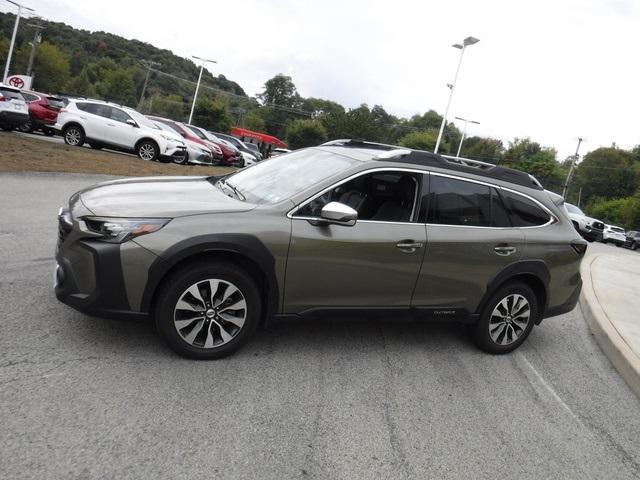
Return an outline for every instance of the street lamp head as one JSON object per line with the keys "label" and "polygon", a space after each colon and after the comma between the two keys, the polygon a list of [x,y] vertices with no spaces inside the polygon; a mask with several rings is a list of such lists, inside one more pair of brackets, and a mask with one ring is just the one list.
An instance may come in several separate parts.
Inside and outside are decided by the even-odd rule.
{"label": "street lamp head", "polygon": [[458,43],[454,44],[453,43],[452,47],[458,49],[462,49],[464,48],[463,45],[462,45]]}
{"label": "street lamp head", "polygon": [[200,57],[196,56],[192,56],[193,59],[199,60],[206,63],[206,62],[211,63],[217,63],[217,61]]}
{"label": "street lamp head", "polygon": [[479,39],[478,39],[474,37],[470,36],[466,38],[465,38],[463,42],[465,47],[466,46],[472,45],[479,42]]}

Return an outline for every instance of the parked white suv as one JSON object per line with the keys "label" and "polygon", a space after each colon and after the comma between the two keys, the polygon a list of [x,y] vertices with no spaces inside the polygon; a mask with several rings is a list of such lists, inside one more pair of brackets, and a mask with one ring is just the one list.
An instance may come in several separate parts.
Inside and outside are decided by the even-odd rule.
{"label": "parked white suv", "polygon": [[569,217],[571,220],[574,227],[584,239],[591,242],[601,240],[603,235],[604,223],[599,220],[587,216],[576,206],[565,202],[564,205]]}
{"label": "parked white suv", "polygon": [[604,243],[613,243],[617,246],[624,245],[626,241],[626,237],[625,230],[621,227],[609,225],[605,225],[602,241]]}
{"label": "parked white suv", "polygon": [[133,109],[95,100],[77,100],[70,100],[66,108],[61,110],[54,128],[63,136],[65,143],[72,146],[81,146],[87,143],[93,148],[99,149],[104,147],[134,153],[143,160],[175,161],[179,164],[186,155],[186,147],[182,139],[178,135],[158,129],[145,117]]}
{"label": "parked white suv", "polygon": [[4,84],[0,83],[0,128],[6,131],[10,131],[19,126],[29,121],[28,106],[19,89],[14,88]]}

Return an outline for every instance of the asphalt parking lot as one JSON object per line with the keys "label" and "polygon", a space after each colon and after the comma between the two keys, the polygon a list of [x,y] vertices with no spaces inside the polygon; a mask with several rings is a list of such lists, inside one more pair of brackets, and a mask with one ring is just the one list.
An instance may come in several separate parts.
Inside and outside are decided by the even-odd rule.
{"label": "asphalt parking lot", "polygon": [[[544,321],[517,352],[506,356],[489,356],[476,349],[461,326],[343,318],[274,324],[233,357],[219,361],[197,362],[180,359],[163,346],[150,325],[89,318],[55,301],[52,289],[57,210],[74,191],[108,177],[70,174],[0,174],[0,300],[3,314],[0,331],[0,479],[252,478],[261,479],[316,478],[346,479],[503,478],[640,479],[640,403],[596,345],[579,311]],[[592,243],[590,249],[637,256],[637,252]]]}

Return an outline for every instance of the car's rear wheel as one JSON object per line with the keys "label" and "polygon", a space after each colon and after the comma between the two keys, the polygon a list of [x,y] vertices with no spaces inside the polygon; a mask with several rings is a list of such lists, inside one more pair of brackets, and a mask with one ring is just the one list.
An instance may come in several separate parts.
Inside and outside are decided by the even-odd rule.
{"label": "car's rear wheel", "polygon": [[140,159],[149,161],[153,161],[157,159],[159,154],[159,149],[158,145],[154,142],[150,140],[143,140],[137,145],[136,150],[136,154]]}
{"label": "car's rear wheel", "polygon": [[82,128],[76,125],[72,125],[67,127],[63,130],[63,138],[65,143],[71,146],[83,146],[85,139],[85,134]]}
{"label": "car's rear wheel", "polygon": [[191,264],[175,273],[165,282],[158,295],[155,310],[156,325],[163,338],[171,349],[180,355],[188,358],[201,359],[221,358],[232,354],[245,344],[258,326],[261,316],[261,297],[256,283],[245,271],[230,263],[214,263],[206,265]]}
{"label": "car's rear wheel", "polygon": [[24,133],[31,133],[33,130],[33,123],[31,119],[28,120],[28,121],[18,127],[18,130]]}
{"label": "car's rear wheel", "polygon": [[0,125],[0,128],[5,131],[9,132],[15,129],[14,128],[14,127],[10,125],[6,125],[2,124],[4,125]]}
{"label": "car's rear wheel", "polygon": [[537,297],[531,287],[521,282],[514,282],[501,287],[490,299],[482,311],[480,319],[476,325],[474,334],[477,345],[483,350],[489,353],[496,354],[507,353],[515,349],[523,343],[530,333],[537,318],[539,310]]}

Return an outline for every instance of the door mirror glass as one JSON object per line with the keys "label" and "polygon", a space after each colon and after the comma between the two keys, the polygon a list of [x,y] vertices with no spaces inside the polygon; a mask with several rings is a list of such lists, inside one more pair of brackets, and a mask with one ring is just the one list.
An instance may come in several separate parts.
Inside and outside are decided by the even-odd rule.
{"label": "door mirror glass", "polygon": [[321,218],[329,223],[346,226],[352,226],[356,223],[358,215],[357,211],[349,206],[338,202],[330,202],[321,209]]}
{"label": "door mirror glass", "polygon": [[127,118],[126,123],[134,127],[138,127],[137,123],[132,119],[128,119]]}

